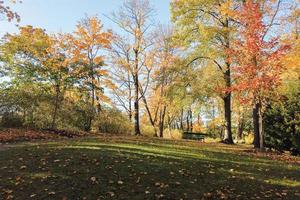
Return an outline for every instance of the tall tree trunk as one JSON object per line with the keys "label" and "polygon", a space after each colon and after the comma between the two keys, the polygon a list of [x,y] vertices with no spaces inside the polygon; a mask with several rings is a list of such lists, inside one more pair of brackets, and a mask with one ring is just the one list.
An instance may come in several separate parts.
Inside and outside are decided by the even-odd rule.
{"label": "tall tree trunk", "polygon": [[264,150],[264,137],[263,124],[263,120],[262,105],[263,104],[259,103],[258,115],[258,119],[259,135],[259,144],[260,144],[259,146],[260,150]]}
{"label": "tall tree trunk", "polygon": [[[224,106],[225,124],[225,129],[223,141],[228,144],[233,144],[232,132],[231,121],[231,93],[230,91],[226,93],[224,99],[223,97],[224,102]],[[226,61],[225,65],[226,69],[225,68],[224,76],[226,87],[226,88],[230,88],[231,86],[231,64],[228,60],[228,57],[226,57]],[[225,50],[229,49],[230,47],[230,34],[228,31],[225,35],[224,39],[225,41]],[[230,24],[229,25],[229,20],[227,17],[224,22],[224,26],[225,28],[229,28]]]}
{"label": "tall tree trunk", "polygon": [[259,105],[260,104],[256,103],[253,108],[253,116],[252,114],[253,120],[254,136],[254,141],[253,143],[255,148],[259,148],[260,147],[260,143],[259,128]]}
{"label": "tall tree trunk", "polygon": [[140,129],[139,114],[139,78],[138,74],[139,66],[139,60],[138,56],[139,52],[138,53],[139,45],[138,48],[134,50],[135,54],[134,78],[135,93],[134,104],[134,119],[135,135],[141,135]]}
{"label": "tall tree trunk", "polygon": [[55,91],[56,95],[55,96],[54,109],[52,118],[51,129],[56,129],[56,125],[57,115],[59,107],[60,90],[60,86],[58,83],[55,87]]}
{"label": "tall tree trunk", "polygon": [[231,127],[231,93],[229,93],[223,98],[224,104],[224,108],[225,124],[225,128],[223,141],[228,144],[233,144],[232,132]]}
{"label": "tall tree trunk", "polygon": [[134,108],[134,119],[135,135],[141,135],[139,121],[139,93],[138,78],[136,74],[135,80],[136,78],[135,83],[135,91]]}
{"label": "tall tree trunk", "polygon": [[139,122],[139,104],[137,98],[135,98],[134,107],[135,112],[134,113],[134,118],[135,122],[134,123],[135,131],[135,135],[141,135],[140,131]]}

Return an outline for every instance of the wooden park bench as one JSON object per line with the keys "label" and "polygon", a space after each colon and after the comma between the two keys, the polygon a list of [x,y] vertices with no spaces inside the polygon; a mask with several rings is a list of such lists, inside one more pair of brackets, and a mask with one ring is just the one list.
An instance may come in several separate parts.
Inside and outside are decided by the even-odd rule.
{"label": "wooden park bench", "polygon": [[198,140],[202,142],[204,142],[205,136],[205,134],[201,133],[185,132],[183,134],[183,139],[194,140]]}

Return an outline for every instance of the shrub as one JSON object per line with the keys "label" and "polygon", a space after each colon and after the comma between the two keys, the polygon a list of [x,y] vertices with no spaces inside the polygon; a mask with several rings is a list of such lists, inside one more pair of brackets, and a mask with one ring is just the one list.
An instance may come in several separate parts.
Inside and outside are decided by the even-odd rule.
{"label": "shrub", "polygon": [[151,137],[156,136],[154,127],[150,125],[141,125],[141,132],[143,136]]}
{"label": "shrub", "polygon": [[165,129],[164,132],[164,138],[171,139],[182,139],[183,135],[182,131],[177,129]]}
{"label": "shrub", "polygon": [[264,120],[265,142],[267,147],[275,149],[279,151],[289,151],[295,155],[300,155],[300,81],[287,86],[284,90],[284,95],[281,96],[281,101],[276,102],[272,102],[267,108],[264,116]]}
{"label": "shrub", "polygon": [[18,128],[23,126],[23,121],[21,117],[22,116],[20,116],[16,114],[10,113],[6,113],[2,116],[1,123],[1,127],[10,128]]}
{"label": "shrub", "polygon": [[245,135],[244,141],[245,139],[245,144],[253,144],[254,140],[254,134],[252,133],[247,134],[249,135]]}
{"label": "shrub", "polygon": [[295,155],[300,155],[300,109],[299,111],[300,105],[300,92],[297,91],[289,95],[284,96],[282,100],[278,102],[274,102],[267,107],[264,118],[264,123],[265,139],[266,147],[272,148],[282,152],[283,151],[289,151]]}
{"label": "shrub", "polygon": [[222,138],[223,130],[224,130],[224,126],[220,125],[223,123],[217,118],[215,119],[210,122],[209,123],[206,130],[206,134],[210,137],[215,138]]}
{"label": "shrub", "polygon": [[131,134],[133,131],[133,126],[132,124],[127,117],[123,113],[116,109],[112,108],[104,108],[99,114],[96,118],[93,127],[94,130],[99,131],[103,133],[120,134]]}

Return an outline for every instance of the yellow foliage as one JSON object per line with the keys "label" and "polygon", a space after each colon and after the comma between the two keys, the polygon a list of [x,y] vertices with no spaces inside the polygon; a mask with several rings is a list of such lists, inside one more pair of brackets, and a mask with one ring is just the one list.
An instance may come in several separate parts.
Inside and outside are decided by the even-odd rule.
{"label": "yellow foliage", "polygon": [[164,132],[164,138],[171,139],[175,139],[177,140],[182,139],[183,135],[182,131],[181,131],[177,129],[170,129],[172,130],[168,129],[165,129]]}
{"label": "yellow foliage", "polygon": [[233,1],[231,0],[227,0],[229,1],[226,1],[222,3],[221,4],[219,8],[219,10],[221,14],[222,15],[228,17],[230,17],[235,18],[236,14],[234,13],[236,13],[233,9]]}
{"label": "yellow foliage", "polygon": [[245,143],[248,144],[253,144],[254,140],[254,134],[250,133],[250,134],[245,136]]}

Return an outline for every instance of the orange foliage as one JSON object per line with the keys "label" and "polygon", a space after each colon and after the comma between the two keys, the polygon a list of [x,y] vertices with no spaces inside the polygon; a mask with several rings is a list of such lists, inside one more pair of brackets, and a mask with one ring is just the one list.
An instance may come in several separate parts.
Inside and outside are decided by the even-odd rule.
{"label": "orange foliage", "polygon": [[256,101],[268,96],[281,82],[280,76],[284,68],[281,62],[280,62],[286,51],[289,47],[286,45],[280,45],[278,38],[266,38],[267,27],[263,22],[263,15],[260,9],[260,3],[252,0],[247,0],[243,5],[240,11],[238,11],[237,18],[242,26],[240,32],[241,38],[234,43],[232,48],[228,52],[231,59],[237,63],[237,66],[234,68],[235,76],[237,83],[228,90],[235,90],[240,92],[242,101],[247,102],[251,100]]}

